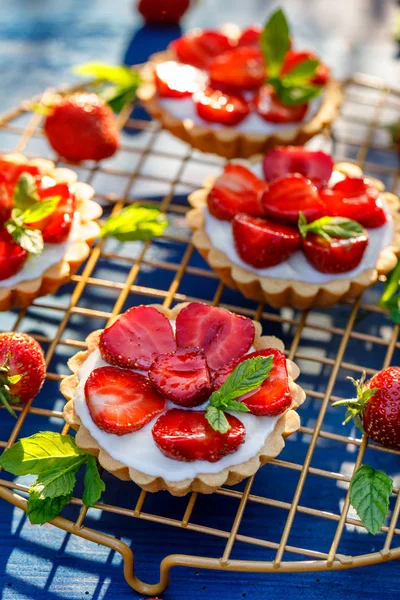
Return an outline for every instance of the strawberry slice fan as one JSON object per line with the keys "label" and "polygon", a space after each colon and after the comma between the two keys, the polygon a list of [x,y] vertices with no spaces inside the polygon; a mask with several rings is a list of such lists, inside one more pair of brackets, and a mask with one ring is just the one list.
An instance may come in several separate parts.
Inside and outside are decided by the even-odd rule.
{"label": "strawberry slice fan", "polygon": [[314,52],[294,49],[287,21],[282,10],[278,10],[269,19],[263,28],[253,27],[243,30],[233,25],[227,25],[218,30],[193,30],[172,42],[166,51],[154,54],[141,70],[142,84],[138,91],[138,96],[152,117],[159,120],[163,128],[203,152],[219,154],[227,158],[246,158],[279,144],[302,144],[328,127],[335,118],[343,98],[342,84],[332,78],[329,69]]}

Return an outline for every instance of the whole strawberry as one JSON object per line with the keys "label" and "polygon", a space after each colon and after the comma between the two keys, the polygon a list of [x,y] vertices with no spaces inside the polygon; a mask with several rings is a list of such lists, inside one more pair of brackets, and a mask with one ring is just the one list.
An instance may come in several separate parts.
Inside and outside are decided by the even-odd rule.
{"label": "whole strawberry", "polygon": [[177,24],[188,8],[191,0],[139,0],[138,5],[138,9],[148,23],[157,24]]}
{"label": "whole strawberry", "polygon": [[23,333],[18,333],[10,332],[8,333],[0,333],[0,401],[6,408],[9,412],[15,416],[14,412],[10,405],[18,402],[25,403],[31,399],[38,393],[41,388],[45,378],[46,368],[45,361],[42,349],[38,342],[28,335]]}
{"label": "whole strawberry", "polygon": [[400,367],[388,367],[372,377],[369,381],[365,383],[365,372],[359,381],[352,380],[357,389],[357,398],[337,402],[333,405],[347,405],[347,413],[345,422],[353,418],[355,422],[369,437],[382,446],[389,448],[400,449]]}
{"label": "whole strawberry", "polygon": [[98,161],[112,156],[119,147],[119,132],[114,114],[109,106],[96,94],[81,92],[63,98],[53,106],[48,108],[50,112],[46,117],[44,125],[44,131],[51,146],[59,155],[72,162],[79,162],[85,160],[91,160]]}

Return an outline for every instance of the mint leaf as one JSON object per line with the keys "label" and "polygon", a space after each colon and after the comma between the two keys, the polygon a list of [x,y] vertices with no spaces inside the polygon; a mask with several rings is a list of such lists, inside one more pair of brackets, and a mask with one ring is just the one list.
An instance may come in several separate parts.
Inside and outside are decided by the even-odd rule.
{"label": "mint leaf", "polygon": [[211,427],[215,430],[223,434],[228,432],[230,428],[229,423],[222,409],[216,407],[209,404],[206,409],[206,418]]}
{"label": "mint leaf", "polygon": [[102,493],[105,489],[105,485],[100,476],[97,465],[96,459],[92,456],[89,455],[86,467],[84,482],[83,504],[90,507],[94,506],[99,499]]}
{"label": "mint leaf", "polygon": [[237,401],[233,400],[229,400],[224,403],[224,406],[225,410],[228,410],[240,412],[249,412],[249,410],[247,406],[242,402]]}
{"label": "mint leaf", "polygon": [[323,238],[329,242],[332,241],[332,237],[341,238],[350,238],[357,237],[361,235],[366,235],[366,231],[361,224],[351,219],[340,217],[323,217],[308,224],[304,215],[301,211],[299,215],[298,227],[301,235],[304,239],[309,231]]}
{"label": "mint leaf", "polygon": [[320,63],[320,61],[316,59],[307,59],[297,65],[289,72],[281,77],[281,80],[284,86],[301,86],[307,83],[313,78]]}
{"label": "mint leaf", "polygon": [[299,85],[286,85],[280,80],[273,80],[271,83],[275,88],[277,96],[282,103],[288,106],[294,106],[307,103],[312,99],[320,95],[322,89],[321,87],[309,84]]}
{"label": "mint leaf", "polygon": [[20,440],[10,448],[4,451],[0,458],[0,466],[14,475],[25,475],[30,474],[39,475],[58,466],[62,466],[64,462],[68,462],[72,459],[86,454],[77,447],[74,439],[70,436],[65,436],[57,433],[49,432],[41,432]]}
{"label": "mint leaf", "polygon": [[384,291],[378,303],[378,306],[389,310],[391,320],[396,324],[400,324],[400,296],[399,292],[400,280],[400,259],[395,267],[387,276],[387,278]]}
{"label": "mint leaf", "polygon": [[27,515],[31,523],[34,524],[42,525],[54,519],[71,500],[72,494],[68,495],[60,496],[53,498],[39,499],[36,493],[31,493],[28,499],[27,506]]}
{"label": "mint leaf", "polygon": [[284,60],[286,54],[290,46],[289,27],[284,12],[280,9],[273,13],[270,17],[263,29],[260,40],[260,45],[266,62],[269,77],[271,78],[279,76]]}
{"label": "mint leaf", "polygon": [[32,205],[39,201],[39,197],[37,191],[37,186],[35,177],[29,173],[22,173],[19,178],[16,186],[14,190],[13,201],[13,206],[19,210],[24,211]]}
{"label": "mint leaf", "polygon": [[44,248],[44,243],[42,234],[40,230],[30,228],[26,227],[17,220],[10,219],[5,223],[5,227],[15,242],[30,254],[40,255]]}
{"label": "mint leaf", "polygon": [[30,493],[34,493],[39,500],[72,494],[76,484],[76,473],[86,460],[86,456],[82,455],[70,459],[40,474],[35,482],[30,489]]}
{"label": "mint leaf", "polygon": [[35,223],[45,218],[55,212],[59,203],[61,199],[61,196],[54,196],[41,201],[34,204],[28,208],[24,211],[21,217],[24,224],[28,224]]}
{"label": "mint leaf", "polygon": [[220,388],[211,395],[210,400],[211,404],[218,407],[225,406],[232,400],[238,397],[248,393],[260,387],[271,371],[273,363],[273,356],[271,355],[266,357],[260,356],[248,359],[239,364],[229,376]]}
{"label": "mint leaf", "polygon": [[350,502],[355,509],[365,528],[373,535],[379,531],[384,522],[388,512],[390,496],[393,488],[393,481],[386,473],[380,470],[376,470],[368,465],[363,465],[357,470],[352,479],[350,486]]}
{"label": "mint leaf", "polygon": [[162,235],[168,224],[168,218],[156,207],[141,205],[136,203],[126,207],[116,214],[108,219],[102,228],[101,233],[102,237],[113,237],[121,242],[141,240],[147,240]]}

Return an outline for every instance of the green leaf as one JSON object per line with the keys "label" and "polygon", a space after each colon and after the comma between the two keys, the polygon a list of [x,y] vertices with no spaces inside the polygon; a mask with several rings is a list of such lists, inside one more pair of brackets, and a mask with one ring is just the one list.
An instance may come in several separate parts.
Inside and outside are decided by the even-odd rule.
{"label": "green leaf", "polygon": [[39,197],[37,191],[37,186],[36,181],[34,176],[29,173],[22,173],[19,178],[16,186],[14,190],[13,203],[14,208],[24,211],[32,205],[39,201]]}
{"label": "green leaf", "polygon": [[307,83],[313,78],[320,63],[320,61],[316,59],[307,59],[302,62],[293,68],[290,72],[281,77],[282,84],[287,87],[292,86],[301,86]]}
{"label": "green leaf", "polygon": [[86,465],[86,468],[84,480],[84,486],[83,501],[85,505],[90,507],[94,506],[99,499],[102,493],[105,489],[105,485],[100,476],[97,465],[96,459],[92,456],[88,456],[88,461]]}
{"label": "green leaf", "polygon": [[23,375],[21,374],[14,374],[16,375],[8,376],[7,380],[9,385],[13,385],[17,383],[22,379]]}
{"label": "green leaf", "polygon": [[0,466],[14,475],[23,475],[32,474],[39,475],[64,463],[68,463],[71,459],[79,457],[86,454],[76,446],[75,440],[71,436],[50,432],[41,432],[20,440],[10,448],[4,451],[0,458]]}
{"label": "green leaf", "polygon": [[5,227],[14,240],[19,245],[30,254],[40,255],[44,248],[44,243],[42,234],[40,230],[30,228],[20,224],[18,221],[11,219],[5,223]]}
{"label": "green leaf", "polygon": [[61,199],[61,196],[53,196],[55,197],[50,197],[40,202],[35,203],[24,211],[22,217],[25,224],[35,223],[45,218],[54,213]]}
{"label": "green leaf", "polygon": [[284,104],[288,106],[294,106],[307,103],[312,99],[320,95],[322,89],[321,87],[309,84],[299,85],[283,85],[282,80],[275,80],[271,82],[274,86],[279,100]]}
{"label": "green leaf", "polygon": [[388,512],[390,496],[393,488],[393,481],[386,473],[380,470],[376,470],[368,465],[363,465],[357,470],[352,479],[350,486],[350,501],[357,513],[366,529],[373,535],[379,531],[383,524]]}
{"label": "green leaf", "polygon": [[212,428],[217,431],[224,434],[228,432],[230,428],[229,423],[223,411],[223,410],[209,404],[206,409],[206,418]]}
{"label": "green leaf", "polygon": [[341,217],[323,217],[308,224],[303,214],[300,212],[298,224],[299,230],[304,239],[309,231],[325,239],[329,242],[331,241],[332,237],[341,238],[350,238],[357,237],[361,235],[366,235],[366,231],[361,224],[353,220]]}
{"label": "green leaf", "polygon": [[233,400],[228,400],[228,401],[224,403],[224,406],[225,410],[230,410],[240,412],[249,412],[249,408],[242,402],[237,401]]}
{"label": "green leaf", "polygon": [[284,12],[280,9],[273,13],[264,27],[260,40],[260,44],[266,63],[269,77],[275,77],[279,76],[284,60],[286,53],[290,46],[289,27]]}
{"label": "green leaf", "polygon": [[31,523],[41,525],[50,521],[60,514],[64,507],[70,502],[72,495],[60,496],[53,498],[39,499],[36,493],[31,493],[28,499],[27,508],[27,515]]}
{"label": "green leaf", "polygon": [[102,228],[101,233],[102,237],[113,237],[121,242],[141,240],[147,240],[162,235],[168,224],[168,218],[155,207],[142,205],[135,203],[123,209],[115,215],[110,217]]}
{"label": "green leaf", "polygon": [[40,474],[35,482],[30,489],[30,494],[34,493],[39,501],[47,498],[52,498],[60,496],[66,496],[72,494],[76,484],[76,473],[86,460],[85,455],[80,455],[62,462]]}
{"label": "green leaf", "polygon": [[400,297],[399,293],[400,279],[400,259],[394,269],[388,274],[384,291],[378,303],[380,307],[388,309],[390,312],[390,317],[395,324],[400,324]]}

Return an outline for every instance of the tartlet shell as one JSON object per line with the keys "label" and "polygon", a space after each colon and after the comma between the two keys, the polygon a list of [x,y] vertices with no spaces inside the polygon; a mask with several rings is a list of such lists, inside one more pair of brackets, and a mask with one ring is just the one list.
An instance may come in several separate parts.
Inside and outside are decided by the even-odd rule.
{"label": "tartlet shell", "polygon": [[24,307],[29,305],[38,297],[55,293],[61,285],[69,281],[71,277],[88,257],[91,245],[99,235],[100,229],[96,221],[102,215],[102,207],[92,199],[94,192],[93,188],[87,184],[77,182],[76,172],[66,168],[56,168],[54,162],[46,159],[39,159],[27,160],[24,155],[17,153],[1,155],[3,158],[17,162],[37,166],[42,174],[50,176],[58,182],[64,182],[74,184],[78,210],[80,214],[80,228],[77,238],[70,246],[64,258],[44,271],[41,277],[25,280],[12,287],[0,287],[0,311],[8,310],[13,307]]}
{"label": "tartlet shell", "polygon": [[[98,346],[101,329],[89,335],[86,341],[89,350],[78,353],[69,360],[68,365],[74,374],[65,378],[61,384],[61,391],[68,401],[63,412],[65,420],[77,431],[76,438],[77,445],[98,458],[102,467],[120,479],[133,481],[146,491],[153,492],[168,490],[173,496],[182,496],[192,491],[208,494],[213,492],[223,485],[234,485],[246,478],[256,473],[260,466],[279,454],[283,450],[285,438],[297,431],[300,425],[300,419],[295,409],[305,401],[305,394],[301,387],[295,382],[299,374],[299,368],[291,361],[287,361],[290,391],[292,399],[292,407],[279,418],[274,429],[265,441],[264,445],[254,457],[243,463],[227,468],[216,474],[201,474],[192,479],[186,479],[179,482],[172,482],[159,477],[150,476],[113,459],[97,442],[82,424],[74,409],[74,398],[79,381],[78,374],[79,370],[86,359]],[[261,336],[261,324],[254,321],[255,327],[255,339],[253,344],[256,349],[273,348],[284,349],[283,342],[274,336]],[[182,303],[170,310],[159,305],[151,305],[171,320],[176,318],[180,311],[188,303]]]}
{"label": "tartlet shell", "polygon": [[[391,213],[394,220],[394,233],[391,245],[380,252],[375,268],[365,270],[353,279],[345,278],[321,284],[315,284],[298,281],[266,277],[262,277],[233,263],[224,253],[214,248],[205,230],[203,210],[207,203],[207,196],[216,178],[212,177],[203,182],[204,187],[192,193],[188,198],[189,203],[192,207],[187,216],[188,223],[193,232],[192,243],[225,284],[234,289],[239,289],[244,296],[259,302],[265,302],[275,308],[289,306],[299,309],[307,309],[313,306],[320,307],[329,307],[346,298],[354,298],[360,296],[365,289],[373,285],[380,275],[384,275],[391,271],[397,263],[397,256],[400,252],[400,217],[399,212],[400,202],[398,197],[390,193],[384,191],[385,187],[383,183],[377,179],[369,178],[380,190]],[[356,165],[349,163],[337,163],[334,169],[350,176],[360,177],[363,171]]]}
{"label": "tartlet shell", "polygon": [[160,121],[163,128],[202,152],[218,154],[228,159],[235,158],[246,158],[263,152],[277,145],[302,145],[330,125],[336,117],[343,99],[343,84],[335,80],[330,80],[324,89],[322,102],[317,113],[310,121],[298,125],[294,123],[292,128],[270,134],[250,132],[242,132],[232,127],[210,128],[206,123],[199,125],[188,119],[181,120],[161,105],[154,81],[154,68],[157,64],[170,60],[177,60],[174,51],[170,48],[165,51],[152,55],[147,63],[142,67],[141,72],[142,83],[137,94],[142,103],[151,116]]}

